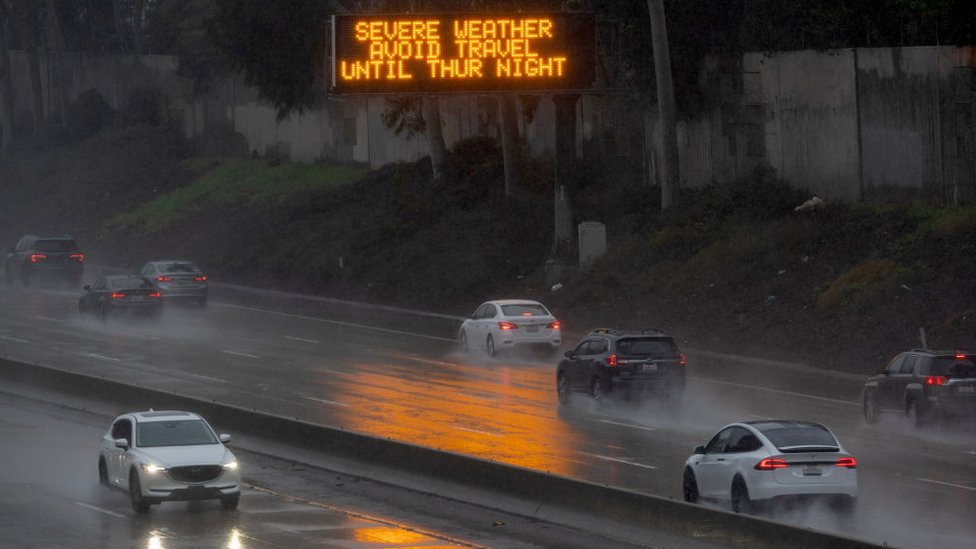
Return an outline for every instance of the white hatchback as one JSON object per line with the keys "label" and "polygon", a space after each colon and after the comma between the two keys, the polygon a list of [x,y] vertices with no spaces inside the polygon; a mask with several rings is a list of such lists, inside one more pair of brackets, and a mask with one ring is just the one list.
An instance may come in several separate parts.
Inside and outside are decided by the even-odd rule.
{"label": "white hatchback", "polygon": [[760,420],[731,424],[724,427],[704,446],[697,447],[694,454],[687,460],[683,475],[683,494],[686,501],[694,503],[702,499],[730,502],[734,512],[752,512],[775,500],[827,499],[834,506],[844,509],[852,508],[858,493],[856,459],[847,453],[827,427],[815,422],[784,420]]}
{"label": "white hatchback", "polygon": [[460,349],[465,352],[473,349],[482,350],[492,356],[503,350],[524,346],[541,348],[552,353],[558,351],[561,345],[561,332],[560,323],[543,304],[536,301],[508,299],[489,301],[479,306],[470,317],[463,321],[458,333],[458,341]]}
{"label": "white hatchback", "polygon": [[224,444],[230,441],[230,435],[224,434],[217,435],[210,425],[199,415],[183,411],[149,411],[124,414],[115,419],[103,438],[98,461],[99,478],[102,483],[127,490],[133,510],[139,513],[147,513],[151,505],[166,501],[178,501],[219,499],[225,511],[236,509],[240,495],[240,478],[237,459]]}

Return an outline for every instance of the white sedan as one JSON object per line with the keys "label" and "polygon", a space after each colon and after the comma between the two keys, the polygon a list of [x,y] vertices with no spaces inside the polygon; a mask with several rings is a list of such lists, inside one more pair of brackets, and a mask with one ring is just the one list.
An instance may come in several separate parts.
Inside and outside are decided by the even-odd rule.
{"label": "white sedan", "polygon": [[544,305],[536,301],[508,299],[485,302],[477,308],[471,316],[463,321],[458,333],[458,341],[460,349],[465,352],[472,349],[482,350],[492,356],[503,350],[526,346],[541,348],[550,352],[557,352],[561,345],[561,334],[560,323],[548,310]]}
{"label": "white sedan", "polygon": [[210,425],[199,415],[182,411],[150,411],[128,413],[118,417],[103,437],[98,463],[99,480],[104,484],[128,490],[133,511],[147,513],[151,505],[166,501],[179,501],[219,499],[225,511],[236,509],[240,495],[240,478],[237,459],[224,444],[230,441],[230,435],[224,434],[217,435]]}
{"label": "white sedan", "polygon": [[705,446],[699,446],[687,461],[683,476],[683,494],[686,501],[694,503],[700,500],[729,501],[734,512],[752,512],[775,500],[825,499],[841,509],[849,509],[855,503],[858,491],[856,459],[847,453],[827,427],[815,422],[784,420],[760,420],[732,424],[722,428]]}

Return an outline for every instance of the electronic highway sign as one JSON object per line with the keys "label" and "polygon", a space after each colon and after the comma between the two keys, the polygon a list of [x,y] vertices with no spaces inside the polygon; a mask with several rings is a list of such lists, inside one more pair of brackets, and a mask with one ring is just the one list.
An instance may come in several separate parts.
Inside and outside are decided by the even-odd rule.
{"label": "electronic highway sign", "polygon": [[377,93],[414,94],[421,93],[585,90],[595,83],[595,26],[593,14],[572,12],[526,14],[335,15],[332,20],[333,30],[332,82],[334,93]]}

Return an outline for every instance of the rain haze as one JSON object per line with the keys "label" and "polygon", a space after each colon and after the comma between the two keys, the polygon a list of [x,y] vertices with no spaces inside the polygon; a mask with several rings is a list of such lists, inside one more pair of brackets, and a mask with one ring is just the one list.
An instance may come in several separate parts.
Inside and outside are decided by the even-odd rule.
{"label": "rain haze", "polygon": [[[969,548],[976,534],[976,273],[972,266],[976,227],[976,7],[963,0],[937,2],[812,0],[802,3],[689,0],[527,2],[240,0],[0,0],[0,239],[4,260],[0,294],[0,520],[6,547],[262,548],[279,547],[703,548],[736,546]],[[181,432],[178,419],[199,414],[199,431]]]}

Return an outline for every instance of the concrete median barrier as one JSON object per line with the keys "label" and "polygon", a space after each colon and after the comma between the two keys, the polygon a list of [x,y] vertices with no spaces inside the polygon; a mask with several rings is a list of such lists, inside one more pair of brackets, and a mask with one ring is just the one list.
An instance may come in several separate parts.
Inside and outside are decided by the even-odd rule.
{"label": "concrete median barrier", "polygon": [[798,528],[755,517],[742,516],[705,507],[454,453],[369,436],[286,417],[43,366],[0,359],[0,387],[29,386],[115,406],[119,410],[148,409],[187,409],[201,414],[220,429],[245,435],[244,439],[260,439],[293,446],[334,458],[339,463],[353,464],[356,474],[538,519],[656,546],[682,546],[682,538],[697,547],[708,545],[759,548],[866,548],[878,545],[808,529]]}

